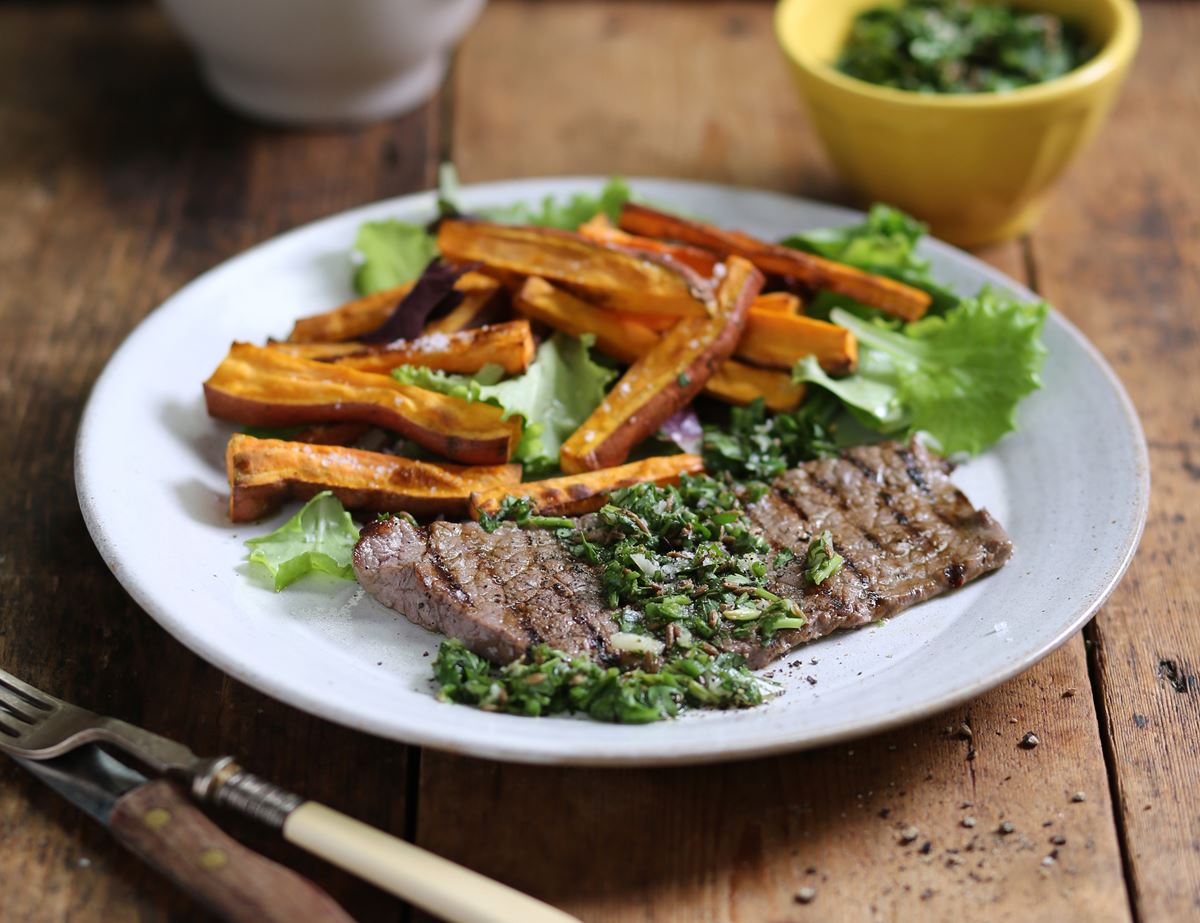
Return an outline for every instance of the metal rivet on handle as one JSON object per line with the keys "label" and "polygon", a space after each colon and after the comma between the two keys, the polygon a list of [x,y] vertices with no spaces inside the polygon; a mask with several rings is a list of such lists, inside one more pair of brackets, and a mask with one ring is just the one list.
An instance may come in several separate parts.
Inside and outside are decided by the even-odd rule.
{"label": "metal rivet on handle", "polygon": [[143,818],[143,823],[149,830],[158,830],[169,824],[172,819],[171,814],[164,809],[156,808],[147,812]]}

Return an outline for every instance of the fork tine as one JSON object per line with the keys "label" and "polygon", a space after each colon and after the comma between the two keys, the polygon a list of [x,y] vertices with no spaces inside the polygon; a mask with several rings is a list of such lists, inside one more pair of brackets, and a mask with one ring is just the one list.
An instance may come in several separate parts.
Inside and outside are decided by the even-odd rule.
{"label": "fork tine", "polygon": [[0,667],[0,687],[7,687],[10,691],[23,698],[32,706],[47,711],[52,710],[58,700],[25,682],[6,670]]}
{"label": "fork tine", "polygon": [[32,708],[22,699],[18,698],[12,694],[4,687],[0,685],[0,716],[29,725],[37,724],[45,715]]}
{"label": "fork tine", "polygon": [[17,738],[21,737],[21,731],[12,727],[4,720],[8,714],[4,712],[0,712],[0,747],[3,743],[4,737]]}

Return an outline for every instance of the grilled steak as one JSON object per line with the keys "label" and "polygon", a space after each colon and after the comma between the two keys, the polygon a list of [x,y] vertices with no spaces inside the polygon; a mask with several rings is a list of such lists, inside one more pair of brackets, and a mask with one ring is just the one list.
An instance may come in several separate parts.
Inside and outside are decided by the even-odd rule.
{"label": "grilled steak", "polygon": [[[1002,527],[984,510],[976,510],[948,478],[949,465],[917,444],[907,447],[892,442],[850,449],[837,458],[812,461],[781,475],[762,499],[746,507],[750,518],[774,547],[796,549],[798,557],[771,573],[771,590],[798,599],[809,622],[802,628],[778,632],[765,647],[733,641],[729,648],[741,651],[752,666],[761,666],[797,645],[843,628],[856,628],[895,613],[1004,565],[1013,549]],[[841,571],[818,586],[806,584],[804,552],[812,535],[829,529],[836,551],[846,559]]]}
{"label": "grilled steak", "polygon": [[[780,476],[764,497],[746,507],[750,517],[774,547],[793,549],[797,557],[770,573],[772,591],[798,599],[809,622],[803,628],[778,632],[766,646],[730,639],[720,646],[743,654],[752,667],[760,667],[797,645],[840,629],[863,626],[1004,565],[1012,548],[1001,526],[984,510],[976,510],[949,480],[947,464],[920,447],[887,443],[852,449],[837,458],[809,462]],[[617,656],[608,643],[616,625],[603,599],[598,569],[575,557],[551,532],[505,525],[490,535],[474,523],[435,522],[423,527],[395,518],[367,526],[355,550],[354,565],[359,581],[370,594],[422,626],[460,639],[472,650],[500,664],[511,661],[539,642],[607,662]],[[818,587],[806,583],[804,553],[811,537],[828,528],[836,549],[846,560],[841,570]]]}
{"label": "grilled steak", "polygon": [[560,649],[604,660],[612,655],[607,640],[616,629],[611,612],[601,598],[599,577],[593,567],[575,557],[549,530],[519,529],[507,523],[490,535],[475,523],[434,522],[424,528],[396,518],[367,525],[354,551],[354,569],[362,586],[379,601],[400,611],[418,625],[462,640],[469,648],[495,662],[507,663],[522,656],[528,647],[543,642]]}

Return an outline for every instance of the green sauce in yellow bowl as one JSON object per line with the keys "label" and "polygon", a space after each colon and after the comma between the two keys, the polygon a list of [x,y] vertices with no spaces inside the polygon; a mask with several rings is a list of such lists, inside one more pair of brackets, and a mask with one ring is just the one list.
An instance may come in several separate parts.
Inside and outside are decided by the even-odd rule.
{"label": "green sauce in yellow bowl", "polygon": [[919,93],[868,83],[840,72],[836,66],[857,15],[880,6],[880,0],[781,0],[776,9],[775,29],[816,130],[841,175],[866,199],[890,202],[929,222],[937,235],[962,246],[977,246],[1010,238],[1027,230],[1041,214],[1049,189],[1104,122],[1140,40],[1140,20],[1133,0],[1040,0],[1011,5],[1047,13],[1079,25],[1094,52],[1083,65],[1055,79],[1003,92],[955,94]]}

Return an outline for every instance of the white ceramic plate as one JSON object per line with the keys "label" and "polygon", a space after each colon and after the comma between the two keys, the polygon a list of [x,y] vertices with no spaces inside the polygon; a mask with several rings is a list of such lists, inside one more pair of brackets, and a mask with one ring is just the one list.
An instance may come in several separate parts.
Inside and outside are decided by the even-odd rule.
{"label": "white ceramic plate", "polygon": [[[350,249],[360,222],[389,216],[424,222],[433,212],[429,193],[373,204],[303,227],[234,258],[185,287],[150,315],[119,348],[94,388],[78,437],[76,464],[78,497],[91,534],[110,568],[141,606],[192,650],[247,683],[299,708],[374,734],[466,754],[526,762],[627,765],[712,761],[814,746],[927,716],[981,693],[1037,662],[1082,626],[1112,590],[1133,555],[1148,508],[1148,461],[1139,422],[1122,386],[1092,346],[1058,314],[1047,322],[1045,387],[1019,408],[1020,430],[954,476],[975,503],[989,507],[1011,534],[1017,553],[1002,571],[878,626],[825,639],[785,659],[803,664],[775,669],[785,694],[762,708],[727,713],[698,713],[648,726],[607,725],[571,717],[528,719],[438,703],[431,692],[429,663],[440,639],[366,597],[350,582],[311,577],[276,595],[245,565],[243,539],[271,530],[294,510],[256,526],[230,526],[225,517],[224,445],[233,428],[206,417],[200,387],[232,342],[286,335],[294,318],[327,309],[349,297]],[[774,239],[796,230],[856,222],[856,213],[765,192],[661,180],[632,183],[645,197]],[[560,178],[499,183],[467,189],[462,196],[468,209],[599,187],[596,178]],[[924,248],[939,278],[969,292],[986,283],[1034,297],[994,270],[949,246],[929,241]]]}

